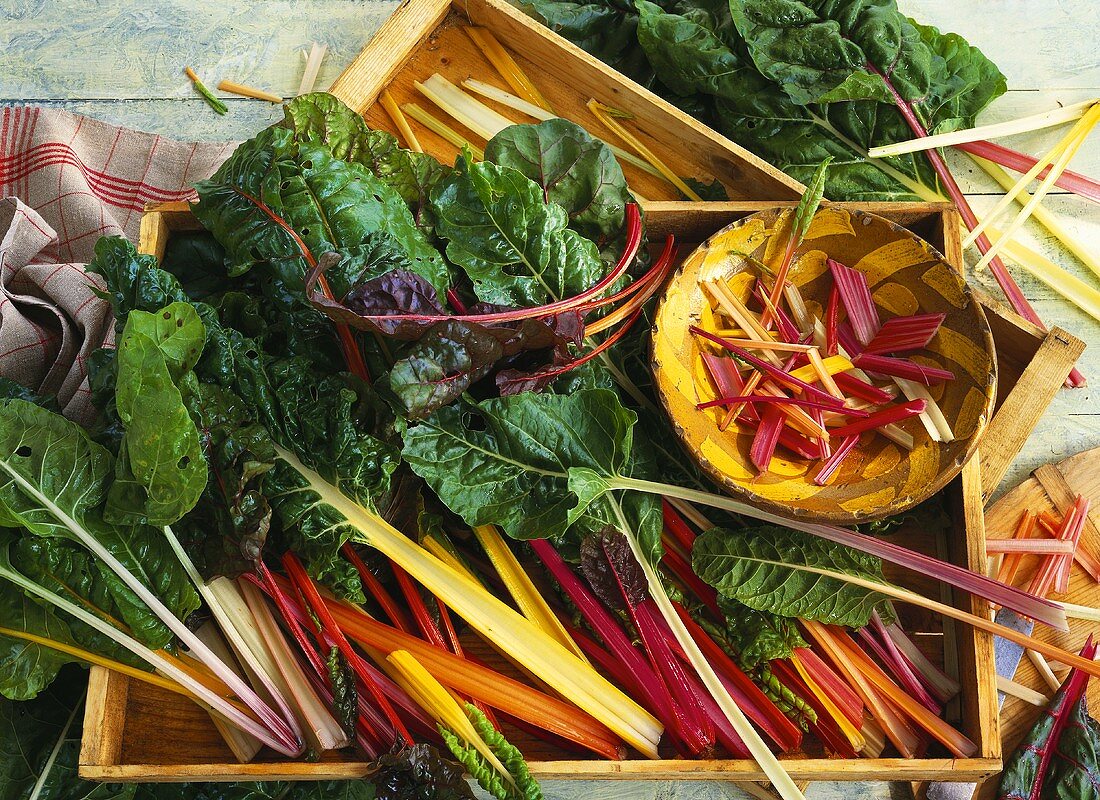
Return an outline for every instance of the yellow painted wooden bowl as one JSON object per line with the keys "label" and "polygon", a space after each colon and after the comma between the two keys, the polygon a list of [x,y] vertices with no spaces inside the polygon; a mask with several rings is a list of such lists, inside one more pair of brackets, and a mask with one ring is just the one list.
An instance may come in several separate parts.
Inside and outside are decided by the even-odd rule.
{"label": "yellow painted wooden bowl", "polygon": [[828,256],[865,274],[881,319],[918,313],[946,313],[945,321],[926,349],[909,355],[916,361],[952,370],[956,380],[928,388],[955,434],[953,442],[935,443],[916,417],[900,424],[914,436],[915,446],[911,452],[878,435],[866,434],[824,487],[812,482],[819,463],[794,457],[780,446],[766,473],[758,474],[749,457],[753,428],[735,424],[723,431],[718,428],[725,409],[697,410],[697,405],[718,397],[702,361],[699,340],[688,331],[691,324],[714,330],[710,300],[701,287],[700,280],[729,279],[746,270],[760,274],[746,254],[775,268],[789,234],[791,209],[772,209],[753,214],[717,232],[686,258],[661,298],[652,335],[652,360],[659,397],[683,446],[711,478],[735,497],[772,512],[814,521],[846,523],[875,520],[902,512],[933,495],[955,477],[975,451],[994,407],[997,380],[993,339],[983,311],[958,272],[933,247],[899,225],[871,213],[825,206],[818,211],[793,263],[789,277],[798,286],[811,312],[820,319],[833,282],[825,263]]}

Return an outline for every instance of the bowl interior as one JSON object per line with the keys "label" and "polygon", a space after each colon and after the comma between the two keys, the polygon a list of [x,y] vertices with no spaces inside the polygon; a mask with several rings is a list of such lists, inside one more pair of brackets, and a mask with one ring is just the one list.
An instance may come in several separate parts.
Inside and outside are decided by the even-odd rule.
{"label": "bowl interior", "polygon": [[749,457],[754,428],[739,424],[718,430],[725,409],[698,410],[696,405],[718,396],[702,362],[700,341],[688,331],[692,323],[714,330],[713,309],[699,281],[721,279],[741,291],[759,271],[747,255],[775,268],[788,237],[792,209],[772,209],[753,214],[717,232],[686,258],[664,293],[657,310],[652,343],[653,364],[659,396],[685,449],[720,486],[756,505],[783,514],[822,521],[851,522],[883,518],[914,506],[948,484],[973,453],[995,403],[996,363],[992,337],[984,314],[959,273],[934,248],[901,226],[868,212],[827,206],[818,211],[792,265],[788,278],[798,286],[810,312],[820,319],[832,285],[825,258],[830,257],[865,274],[881,319],[918,313],[945,313],[946,318],[927,348],[910,356],[917,362],[952,370],[956,380],[928,388],[955,434],[948,443],[934,442],[916,417],[901,424],[916,439],[911,452],[878,435],[867,434],[824,487],[812,483],[818,465],[778,448],[767,473],[758,474]]}

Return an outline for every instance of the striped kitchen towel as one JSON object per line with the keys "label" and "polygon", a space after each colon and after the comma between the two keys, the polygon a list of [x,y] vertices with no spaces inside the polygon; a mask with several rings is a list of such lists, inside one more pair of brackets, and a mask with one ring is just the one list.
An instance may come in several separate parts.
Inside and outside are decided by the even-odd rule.
{"label": "striped kitchen towel", "polygon": [[93,350],[114,341],[110,305],[96,296],[91,287],[103,287],[97,276],[87,275],[82,266],[92,259],[94,245],[101,236],[122,235],[136,242],[145,204],[195,199],[192,184],[208,177],[232,151],[235,143],[185,143],[146,133],[124,129],[60,110],[21,106],[0,109],[0,377],[8,377],[40,393],[56,396],[67,416],[84,423],[96,414],[90,400],[84,360]]}

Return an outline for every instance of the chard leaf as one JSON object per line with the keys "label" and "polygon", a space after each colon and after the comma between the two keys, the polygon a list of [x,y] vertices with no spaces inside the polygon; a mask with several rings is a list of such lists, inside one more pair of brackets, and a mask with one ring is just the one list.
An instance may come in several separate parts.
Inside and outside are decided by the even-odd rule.
{"label": "chard leaf", "polygon": [[[471,525],[498,524],[514,539],[554,538],[576,549],[583,534],[601,530],[606,524],[621,526],[620,509],[645,552],[655,559],[660,552],[661,510],[655,496],[630,492],[620,501],[607,495],[606,477],[625,474],[638,476],[649,473],[648,453],[634,453],[633,440],[634,412],[625,409],[614,392],[595,388],[567,396],[528,393],[444,407],[406,432],[403,454],[413,470],[425,480],[447,506]],[[578,475],[589,480],[585,487],[578,480]]]}
{"label": "chard leaf", "polygon": [[[10,530],[0,536],[0,565],[19,573],[54,593],[71,600],[102,619],[116,623],[126,619],[137,619],[143,623],[136,628],[136,637],[159,646],[169,638],[158,628],[151,628],[149,621],[153,620],[143,606],[138,613],[128,603],[132,595],[119,593],[120,584],[117,578],[84,549],[57,538],[21,536]],[[65,613],[56,610],[36,598],[27,598],[26,603],[39,605],[42,612],[34,612],[22,603],[24,614],[20,624],[5,626],[41,636],[46,631],[57,635],[56,641],[73,644],[91,652],[147,670],[145,663],[102,633]],[[72,661],[71,657],[47,649],[50,658]]]}
{"label": "chard leaf", "polygon": [[541,788],[536,780],[531,777],[526,763],[519,749],[507,741],[501,733],[489,722],[481,711],[471,704],[466,704],[465,710],[477,733],[504,767],[515,784],[510,783],[473,747],[460,740],[453,732],[442,726],[438,729],[451,752],[483,789],[498,800],[542,800]]}
{"label": "chard leaf", "polygon": [[754,609],[780,615],[854,627],[867,625],[874,610],[889,613],[888,598],[884,595],[855,586],[833,577],[810,572],[808,568],[853,575],[885,584],[879,559],[787,529],[769,526],[734,532],[718,528],[706,532],[696,540],[692,554],[692,566],[697,575],[724,595]]}
{"label": "chard leaf", "polygon": [[81,733],[81,721],[86,684],[78,670],[70,669],[48,690],[32,701],[21,703],[0,699],[0,800],[131,800],[136,789],[134,785],[104,784],[79,779],[77,772]]}
{"label": "chard leaf", "polygon": [[556,117],[536,125],[515,125],[504,129],[487,143],[484,158],[498,165],[515,169],[542,188],[544,201],[555,203],[566,210],[571,228],[600,245],[620,235],[624,229],[625,205],[633,201],[618,161],[605,143],[591,137],[580,125]]}
{"label": "chard leaf", "polygon": [[[642,0],[633,4],[638,14],[613,4],[532,1],[519,4],[525,11],[607,63],[642,56],[661,78],[652,88],[673,103],[804,183],[827,156],[834,159],[824,193],[832,199],[858,201],[916,199],[917,194],[879,167],[892,167],[911,179],[936,189],[936,177],[922,152],[875,162],[866,158],[867,147],[909,139],[913,136],[893,105],[882,80],[865,68],[869,62],[888,76],[933,132],[971,126],[977,113],[1006,89],[1004,79],[993,64],[961,38],[905,19],[891,0],[735,0],[731,3],[698,0],[652,3]],[[619,18],[630,22],[614,29],[614,37],[628,36],[636,28],[636,44],[628,41],[608,50],[600,24],[613,27]]]}
{"label": "chard leaf", "polygon": [[[104,521],[99,510],[114,468],[109,452],[90,440],[83,429],[68,420],[25,401],[12,400],[0,405],[0,482],[0,517],[5,525],[25,528],[28,535],[59,538],[79,543],[78,531],[96,540],[160,598],[177,617],[184,619],[200,605],[198,596],[164,538],[148,528],[112,525]],[[122,619],[138,639],[154,648],[164,646],[172,639],[167,627],[105,566],[100,571]]]}
{"label": "chard leaf", "polygon": [[442,294],[449,282],[445,264],[418,229],[403,199],[388,185],[359,163],[348,163],[333,156],[324,144],[296,140],[292,131],[275,126],[240,146],[211,179],[196,185],[201,200],[194,213],[226,250],[230,275],[242,275],[259,264],[268,278],[260,283],[270,299],[286,310],[305,303],[303,278],[323,254],[334,251],[343,256],[338,267],[325,274],[336,297],[342,297],[376,254],[370,238],[379,231],[395,238],[414,270],[428,278]]}
{"label": "chard leaf", "polygon": [[206,485],[207,475],[198,433],[189,415],[179,387],[200,358],[206,331],[195,309],[188,303],[177,302],[155,313],[134,310],[130,314],[118,345],[115,408],[125,429],[115,466],[115,479],[110,488],[105,516],[111,522],[126,524],[172,525],[194,506]]}
{"label": "chard leaf", "polygon": [[1087,697],[1083,694],[1071,711],[1067,727],[1058,741],[1048,783],[1048,793],[1057,800],[1078,800],[1082,798],[1095,798],[1100,796],[1100,726],[1087,710]]}
{"label": "chard leaf", "polygon": [[412,350],[396,362],[387,377],[386,384],[401,405],[403,415],[411,419],[419,419],[459,398],[474,383],[487,375],[503,354],[501,343],[485,327],[453,321],[446,321],[435,325],[413,346]]}
{"label": "chard leaf", "polygon": [[725,619],[723,638],[736,650],[739,664],[749,671],[768,661],[789,658],[796,647],[805,647],[806,643],[799,633],[795,619],[751,608],[724,595],[719,597],[719,604]]}
{"label": "chard leaf", "polygon": [[187,397],[188,410],[201,433],[209,475],[202,499],[173,529],[203,576],[209,579],[219,575],[233,577],[254,570],[256,561],[261,557],[270,530],[271,508],[262,490],[264,475],[272,468],[275,458],[274,445],[267,430],[252,420],[249,410],[236,394],[219,386],[196,382]]}
{"label": "chard leaf", "polygon": [[627,611],[627,605],[635,607],[649,596],[648,583],[641,566],[634,556],[626,537],[610,525],[598,532],[586,536],[580,546],[580,567],[589,585],[605,606],[623,612]]}
{"label": "chard leaf", "polygon": [[434,187],[431,197],[439,235],[448,241],[446,252],[451,262],[462,268],[473,283],[474,292],[481,301],[498,305],[524,307],[537,306],[577,294],[592,286],[602,276],[604,267],[595,244],[568,227],[568,217],[564,207],[544,199],[542,188],[516,169],[487,162],[474,163],[467,153],[457,159],[454,172]]}
{"label": "chard leaf", "polygon": [[130,311],[137,309],[149,312],[154,312],[174,302],[187,302],[189,298],[175,277],[161,269],[155,257],[138,253],[135,246],[121,236],[101,237],[95,244],[93,261],[85,268],[89,272],[101,275],[109,286],[104,298],[111,300],[114,311],[117,331],[122,332]]}
{"label": "chard leaf", "polygon": [[397,192],[409,207],[418,227],[430,235],[433,223],[427,209],[431,189],[449,170],[432,156],[401,148],[395,137],[383,131],[369,129],[362,117],[331,94],[317,92],[297,97],[286,104],[283,126],[293,131],[295,141],[324,144],[337,159],[362,165]]}
{"label": "chard leaf", "polygon": [[385,754],[375,762],[377,770],[371,777],[375,787],[375,800],[473,800],[474,794],[464,777],[462,766],[447,759],[432,745],[420,743],[393,753]]}
{"label": "chard leaf", "polygon": [[[13,700],[25,701],[35,697],[54,681],[62,667],[71,660],[69,656],[47,647],[20,639],[0,636],[0,696]],[[13,585],[5,581],[0,581],[0,627],[35,634],[63,644],[75,644],[65,623],[47,608],[31,599]],[[0,708],[6,705],[0,699]]]}
{"label": "chard leaf", "polygon": [[333,698],[333,707],[345,733],[353,740],[356,735],[356,727],[359,716],[358,695],[354,674],[346,658],[338,647],[333,646],[330,650],[326,663]]}
{"label": "chard leaf", "polygon": [[[1073,670],[1019,746],[1005,762],[997,795],[1000,800],[1065,800],[1096,797],[1098,792],[1097,745],[1100,728],[1088,713],[1085,696],[1089,678],[1086,674]],[[1095,646],[1090,638],[1081,653],[1086,657],[1095,657]]]}
{"label": "chard leaf", "polygon": [[511,537],[522,539],[563,536],[570,523],[570,512],[577,500],[568,485],[570,466],[585,465],[598,475],[614,474],[624,467],[629,456],[634,414],[621,407],[612,391],[594,390],[567,397],[527,394],[444,408],[406,432],[403,454],[408,462],[450,508],[471,525],[500,524]]}

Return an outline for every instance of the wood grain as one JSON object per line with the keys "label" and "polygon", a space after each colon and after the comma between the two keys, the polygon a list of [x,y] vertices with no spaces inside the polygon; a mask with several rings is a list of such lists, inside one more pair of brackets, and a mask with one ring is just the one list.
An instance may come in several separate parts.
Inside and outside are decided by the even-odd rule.
{"label": "wood grain", "polygon": [[[1100,501],[1100,448],[1085,451],[1053,465],[1047,465],[1009,491],[986,511],[986,528],[1000,536],[1010,536],[1024,510],[1058,512],[1080,492],[1095,503]],[[1001,731],[1005,756],[1012,752],[1035,722],[1041,710],[1015,698],[1007,698],[1001,712]],[[1052,594],[1052,598],[1100,608],[1100,587],[1077,563],[1071,569],[1069,592],[1065,595]],[[1095,631],[1095,623],[1071,620],[1069,632],[1056,631],[1040,626],[1036,626],[1035,637],[1077,653],[1087,636]],[[1049,689],[1029,659],[1023,659],[1014,677],[1015,682],[1049,695]],[[1032,557],[1025,562],[1015,585],[1026,585],[1039,559]],[[1095,709],[1100,701],[1100,682],[1093,681],[1089,683],[1088,696],[1090,707]],[[979,795],[979,800],[990,800],[995,794],[992,787],[986,787]],[[1052,664],[1058,677],[1064,677],[1065,671]],[[1095,531],[1096,516],[1090,513],[1090,519]]]}

